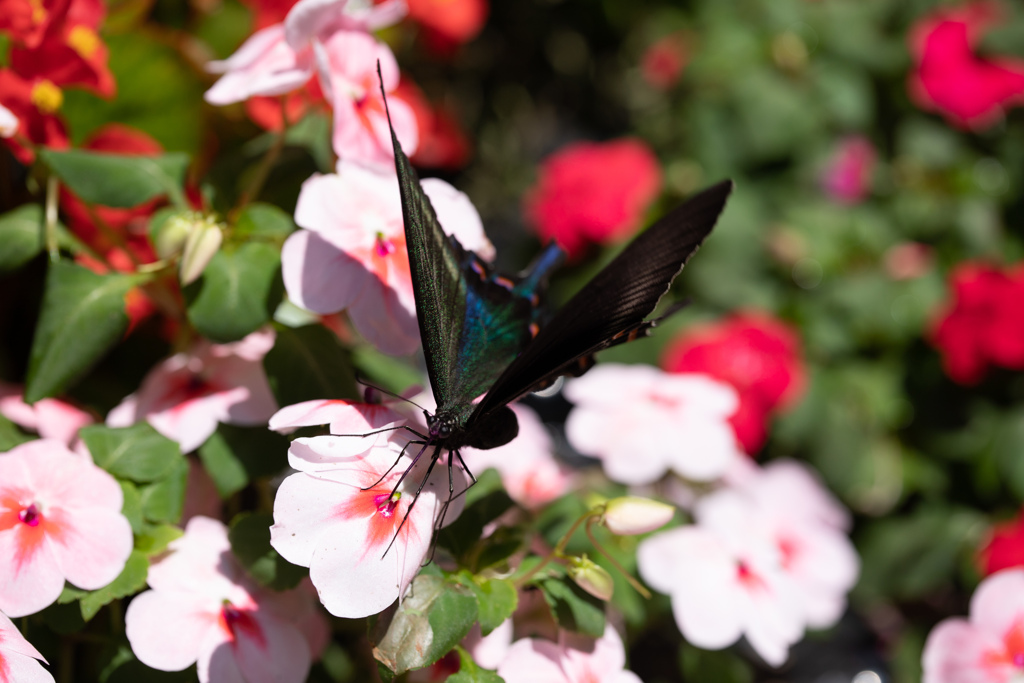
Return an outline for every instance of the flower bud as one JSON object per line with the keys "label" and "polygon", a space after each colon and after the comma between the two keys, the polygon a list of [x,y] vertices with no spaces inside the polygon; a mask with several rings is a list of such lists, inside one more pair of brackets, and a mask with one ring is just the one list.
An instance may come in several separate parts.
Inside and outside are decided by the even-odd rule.
{"label": "flower bud", "polygon": [[670,505],[650,499],[632,496],[615,498],[609,502],[602,517],[603,524],[613,533],[619,535],[632,535],[645,533],[659,528],[671,520],[675,512],[675,508]]}
{"label": "flower bud", "polygon": [[179,275],[182,286],[187,285],[198,279],[220,247],[223,237],[220,227],[214,222],[209,219],[194,225],[188,236],[181,259]]}
{"label": "flower bud", "polygon": [[203,220],[201,215],[194,212],[175,213],[165,217],[161,222],[161,212],[157,212],[152,220],[151,229],[154,233],[153,238],[154,246],[157,256],[161,259],[168,259],[180,253],[194,227]]}
{"label": "flower bud", "polygon": [[589,559],[585,555],[581,557],[569,557],[570,563],[567,569],[569,577],[586,592],[599,599],[605,601],[610,600],[613,594],[614,585],[612,577],[606,570]]}

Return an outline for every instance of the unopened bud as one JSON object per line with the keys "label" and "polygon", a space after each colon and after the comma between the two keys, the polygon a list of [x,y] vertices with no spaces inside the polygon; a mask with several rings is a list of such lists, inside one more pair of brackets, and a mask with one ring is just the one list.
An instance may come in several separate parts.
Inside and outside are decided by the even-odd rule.
{"label": "unopened bud", "polygon": [[194,226],[204,221],[202,216],[194,212],[174,213],[168,216],[162,211],[155,213],[151,221],[151,232],[156,253],[160,259],[168,259],[179,254],[182,250]]}
{"label": "unopened bud", "polygon": [[221,229],[215,222],[207,219],[193,227],[186,240],[181,259],[179,275],[182,285],[187,285],[198,279],[220,247],[223,237]]}
{"label": "unopened bud", "polygon": [[619,535],[632,535],[645,533],[659,528],[670,521],[675,513],[675,507],[658,501],[640,497],[627,496],[614,499],[608,502],[601,521],[613,533]]}
{"label": "unopened bud", "polygon": [[567,569],[569,577],[586,592],[599,599],[605,601],[610,600],[613,594],[614,585],[612,577],[606,570],[585,556],[569,558],[570,563]]}

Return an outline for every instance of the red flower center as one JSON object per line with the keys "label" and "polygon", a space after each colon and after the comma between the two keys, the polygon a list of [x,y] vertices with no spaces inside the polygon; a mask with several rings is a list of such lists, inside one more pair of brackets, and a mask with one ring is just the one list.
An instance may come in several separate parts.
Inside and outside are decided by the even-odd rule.
{"label": "red flower center", "polygon": [[374,497],[374,502],[381,517],[390,518],[394,515],[401,496],[400,491],[393,494],[380,494]]}
{"label": "red flower center", "polygon": [[20,521],[32,527],[38,526],[42,520],[42,514],[38,507],[34,503],[21,510],[18,516]]}
{"label": "red flower center", "polygon": [[222,606],[220,617],[222,625],[234,642],[241,633],[248,636],[262,648],[266,648],[266,641],[262,629],[253,616],[251,610],[239,608],[225,600]]}
{"label": "red flower center", "polygon": [[395,252],[396,248],[393,242],[385,237],[384,233],[378,232],[376,236],[375,252],[380,257],[386,257]]}

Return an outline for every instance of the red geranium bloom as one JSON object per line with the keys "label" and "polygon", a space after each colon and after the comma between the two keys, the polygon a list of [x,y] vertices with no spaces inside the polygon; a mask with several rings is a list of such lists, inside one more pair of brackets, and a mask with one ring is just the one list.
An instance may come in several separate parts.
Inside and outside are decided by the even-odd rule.
{"label": "red geranium bloom", "polygon": [[418,167],[454,170],[464,167],[469,160],[472,151],[471,143],[455,117],[443,107],[434,108],[419,87],[404,75],[392,95],[403,100],[412,108],[419,130],[419,144],[411,159]]}
{"label": "red geranium bloom", "polygon": [[38,46],[42,39],[44,34],[54,19],[55,15],[62,14],[68,4],[68,0],[0,0],[0,32],[7,33],[13,41],[32,47]]}
{"label": "red geranium bloom", "polygon": [[94,29],[83,23],[62,22],[51,26],[38,46],[34,48],[12,48],[10,57],[13,69],[27,79],[46,79],[58,86],[80,86],[104,97],[112,97],[116,89],[115,81],[108,67],[108,49]]}
{"label": "red geranium bloom", "polygon": [[488,0],[408,0],[408,16],[428,30],[443,42],[462,44],[474,38],[482,29],[486,21],[489,10]]}
{"label": "red geranium bloom", "polygon": [[40,145],[56,149],[68,148],[68,138],[64,123],[56,114],[63,102],[63,92],[49,80],[30,81],[22,78],[10,70],[4,69],[0,71],[0,103],[18,118],[17,132],[11,137],[3,139],[11,148],[15,157],[24,164],[30,164],[34,158],[33,146]]}
{"label": "red geranium bloom", "polygon": [[1006,568],[1024,566],[1024,510],[1021,515],[1016,519],[996,526],[986,544],[979,552],[979,562],[982,573],[987,576]]}
{"label": "red geranium bloom", "polygon": [[293,125],[312,111],[317,109],[329,115],[330,107],[325,98],[317,78],[311,78],[304,87],[282,96],[275,97],[256,95],[246,100],[245,109],[251,120],[265,130],[279,132],[283,129],[286,115],[289,125]]}
{"label": "red geranium bloom", "polygon": [[577,256],[590,243],[611,243],[624,240],[639,228],[643,214],[660,191],[662,176],[656,157],[643,142],[633,139],[623,139],[604,143],[575,143],[567,146],[545,160],[541,166],[537,184],[526,194],[525,213],[541,237],[555,240],[572,256]]}
{"label": "red geranium bloom", "polygon": [[648,47],[643,55],[641,65],[641,73],[645,81],[653,87],[663,90],[667,90],[677,83],[688,61],[688,54],[685,42],[680,34],[676,33],[663,37]]}
{"label": "red geranium bloom", "polygon": [[249,8],[254,14],[254,21],[253,32],[263,29],[274,24],[282,23],[290,10],[299,0],[241,0],[243,5]]}
{"label": "red geranium bloom", "polygon": [[661,360],[662,367],[673,372],[704,373],[732,385],[739,393],[740,407],[730,420],[747,453],[755,453],[763,444],[767,435],[767,419],[772,412],[790,405],[802,394],[805,383],[805,371],[801,359],[801,348],[798,334],[786,324],[763,313],[749,312],[735,315],[725,321],[689,330],[669,344]]}
{"label": "red geranium bloom", "polygon": [[967,262],[958,265],[951,275],[953,300],[946,305],[933,329],[931,341],[942,352],[945,369],[951,378],[962,384],[974,384],[981,380],[989,364],[1011,369],[1024,369],[1024,318],[1021,314],[1021,303],[1024,299],[1024,263],[1006,271],[984,264]]}
{"label": "red geranium bloom", "polygon": [[940,112],[955,125],[962,128],[980,128],[989,125],[999,118],[1004,108],[1024,102],[1024,62],[1006,57],[980,58],[972,49],[982,33],[1000,17],[994,4],[979,2],[954,10],[940,10],[921,19],[912,29],[910,35],[911,50],[917,64],[909,79],[910,95],[921,108]]}

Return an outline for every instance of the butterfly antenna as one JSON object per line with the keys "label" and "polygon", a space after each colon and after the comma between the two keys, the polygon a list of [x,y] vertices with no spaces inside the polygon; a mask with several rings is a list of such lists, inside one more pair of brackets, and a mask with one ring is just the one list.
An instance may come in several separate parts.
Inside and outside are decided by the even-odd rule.
{"label": "butterfly antenna", "polygon": [[[405,445],[395,461],[388,469],[385,473],[381,475],[379,479],[371,485],[360,489],[360,490],[365,491],[372,489],[379,485],[387,476],[389,476],[394,469],[398,464],[408,448],[414,444],[424,444],[424,449],[426,442],[424,441],[411,441]],[[392,494],[395,493],[393,489]]]}
{"label": "butterfly antenna", "polygon": [[[404,402],[410,403],[421,410],[425,410],[425,408],[414,401],[399,394],[385,389],[362,379],[357,378],[356,382],[364,386]],[[372,403],[372,401],[367,400],[366,403]]]}

